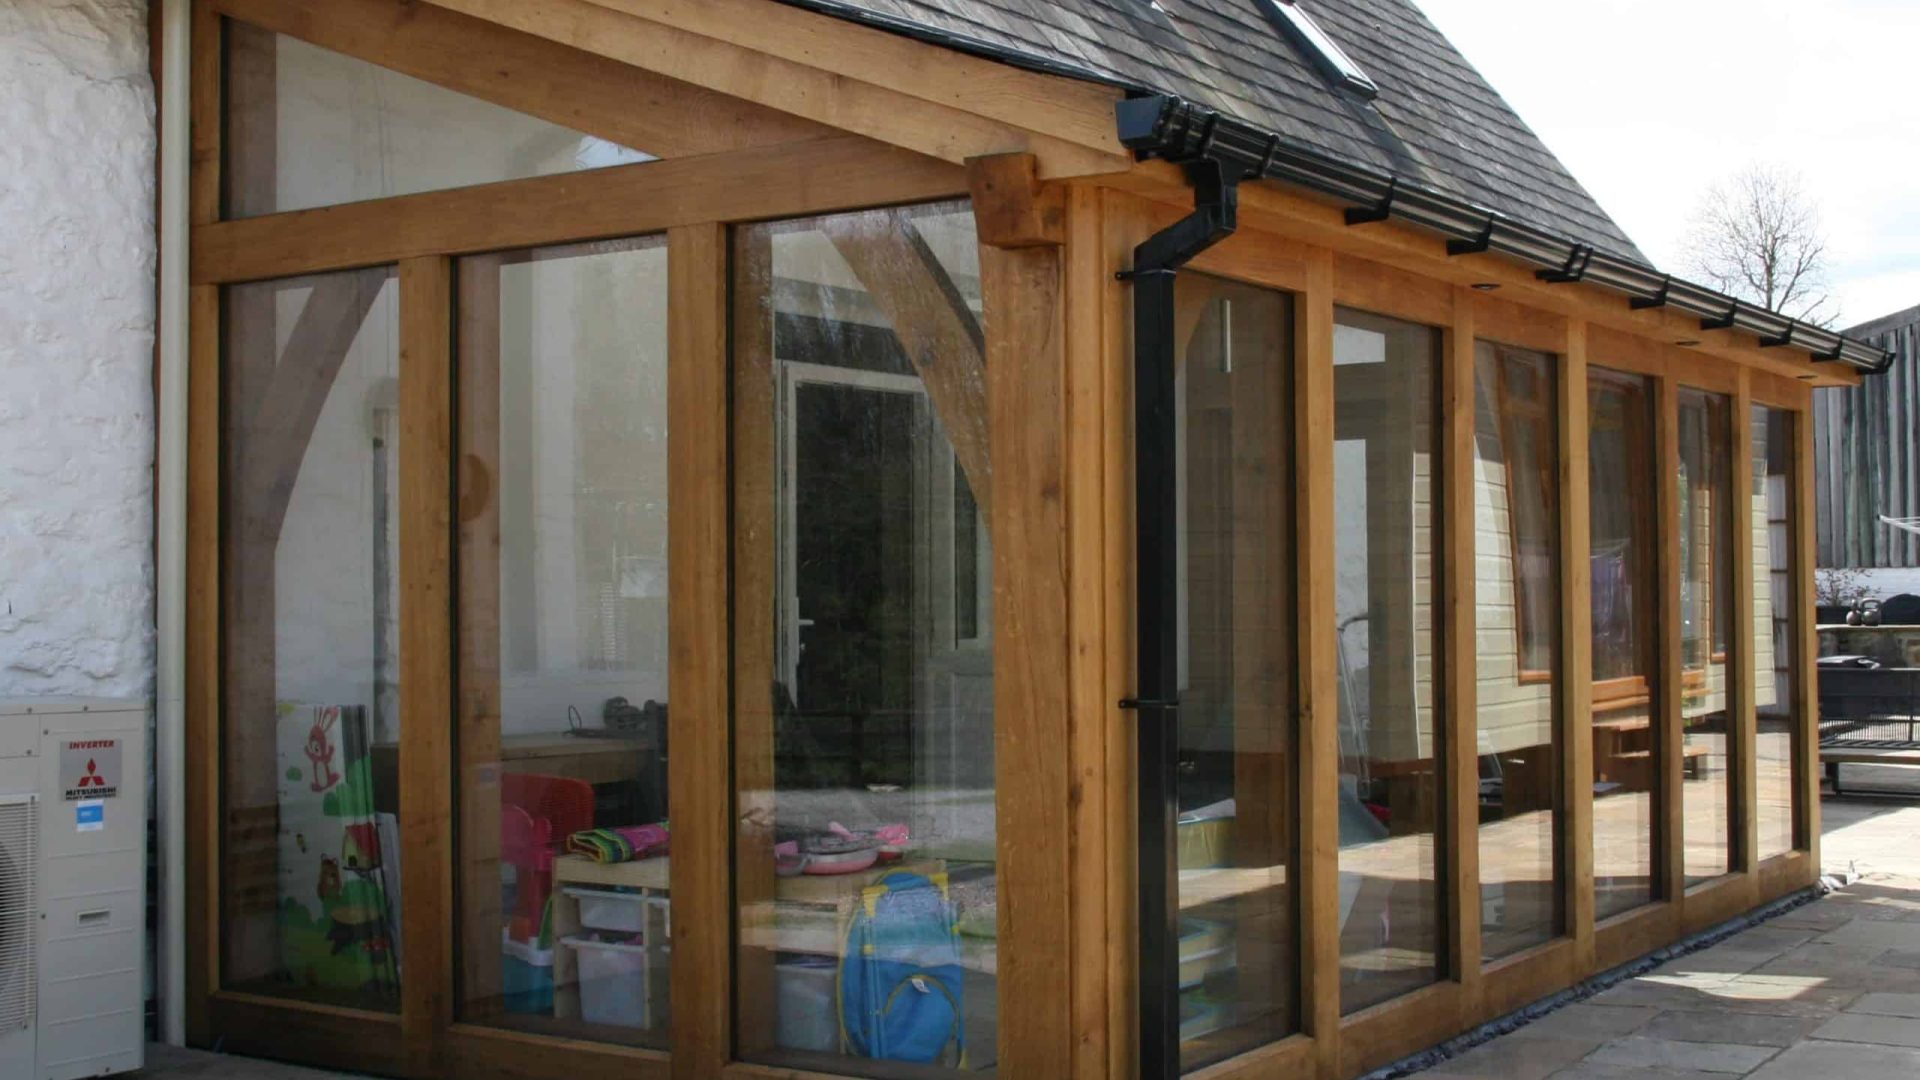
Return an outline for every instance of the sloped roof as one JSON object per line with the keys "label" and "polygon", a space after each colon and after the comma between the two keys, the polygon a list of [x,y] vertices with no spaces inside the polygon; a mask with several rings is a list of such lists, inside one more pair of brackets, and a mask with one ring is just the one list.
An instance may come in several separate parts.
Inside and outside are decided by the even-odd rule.
{"label": "sloped roof", "polygon": [[1379,96],[1370,102],[1336,89],[1299,47],[1270,20],[1255,0],[862,0],[787,0],[792,3],[909,32],[918,27],[949,38],[943,43],[965,48],[968,42],[1143,91],[1170,94],[1280,135],[1307,148],[1450,194],[1539,228],[1569,235],[1604,251],[1645,263],[1636,246],[1503,99],[1410,0],[1319,0],[1306,5],[1317,22],[1380,86]]}
{"label": "sloped roof", "polygon": [[1911,325],[1920,324],[1920,305],[1874,319],[1843,331],[1846,336],[1867,340],[1898,330]]}

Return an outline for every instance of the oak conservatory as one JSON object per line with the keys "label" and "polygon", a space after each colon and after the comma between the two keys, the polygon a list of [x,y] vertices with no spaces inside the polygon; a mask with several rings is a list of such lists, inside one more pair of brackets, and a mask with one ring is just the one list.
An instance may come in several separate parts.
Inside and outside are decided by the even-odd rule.
{"label": "oak conservatory", "polygon": [[1346,1080],[1814,882],[1819,862],[1811,659],[1810,389],[1858,382],[1882,353],[1657,272],[1408,0],[924,3],[919,0],[198,0],[193,37],[189,576],[194,1042],[395,1077],[1307,1077]]}

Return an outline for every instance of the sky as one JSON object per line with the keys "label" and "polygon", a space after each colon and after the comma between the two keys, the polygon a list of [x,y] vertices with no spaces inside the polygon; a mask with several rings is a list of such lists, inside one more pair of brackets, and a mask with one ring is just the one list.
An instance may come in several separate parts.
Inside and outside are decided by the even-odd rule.
{"label": "sky", "polygon": [[1660,269],[1677,270],[1690,215],[1710,186],[1752,164],[1781,165],[1798,172],[1826,227],[1832,292],[1839,305],[1838,327],[1845,328],[1920,304],[1920,0],[1415,0]]}

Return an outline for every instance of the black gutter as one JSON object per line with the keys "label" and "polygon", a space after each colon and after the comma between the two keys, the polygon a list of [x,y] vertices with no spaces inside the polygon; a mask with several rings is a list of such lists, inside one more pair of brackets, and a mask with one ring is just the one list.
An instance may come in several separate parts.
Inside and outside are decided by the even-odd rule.
{"label": "black gutter", "polygon": [[1493,251],[1533,265],[1544,280],[1559,283],[1585,281],[1624,293],[1636,309],[1671,306],[1701,317],[1704,329],[1736,328],[1756,334],[1763,347],[1795,347],[1817,361],[1839,361],[1867,374],[1882,374],[1893,364],[1893,352],[1775,313],[1710,288],[1676,279],[1647,265],[1538,228],[1445,193],[1285,143],[1283,137],[1114,74],[878,12],[845,0],[778,0],[787,5],[1031,71],[1118,87],[1130,95],[1117,106],[1121,141],[1140,156],[1180,161],[1210,156],[1251,178],[1276,180],[1312,190],[1348,204],[1350,224],[1397,218],[1448,236],[1451,255]]}
{"label": "black gutter", "polygon": [[1196,202],[1192,213],[1143,241],[1134,251],[1133,268],[1118,275],[1133,284],[1135,405],[1137,589],[1137,696],[1120,704],[1137,712],[1139,1080],[1174,1080],[1180,1075],[1179,912],[1176,898],[1179,734],[1178,669],[1178,513],[1175,289],[1179,267],[1234,232],[1237,224],[1239,174],[1213,158],[1200,157],[1187,164]]}
{"label": "black gutter", "polygon": [[1349,225],[1396,218],[1447,236],[1451,255],[1491,251],[1534,266],[1541,280],[1559,283],[1584,282],[1626,294],[1635,308],[1668,306],[1700,317],[1703,330],[1735,328],[1755,334],[1763,346],[1802,349],[1815,361],[1839,361],[1867,374],[1884,373],[1894,360],[1891,351],[1768,310],[1701,285],[1686,282],[1644,264],[1526,224],[1454,196],[1288,144],[1282,137],[1173,96],[1158,95],[1128,99],[1116,105],[1120,141],[1142,157],[1184,162],[1204,157],[1245,178],[1274,180],[1311,190],[1346,204]]}

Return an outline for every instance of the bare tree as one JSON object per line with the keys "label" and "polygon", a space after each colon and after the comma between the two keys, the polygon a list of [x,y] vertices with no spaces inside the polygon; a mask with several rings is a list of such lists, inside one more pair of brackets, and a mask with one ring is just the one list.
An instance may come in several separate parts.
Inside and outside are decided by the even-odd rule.
{"label": "bare tree", "polygon": [[1839,313],[1828,289],[1825,240],[1817,208],[1805,191],[1797,174],[1777,166],[1755,165],[1710,188],[1693,215],[1684,255],[1690,271],[1724,292],[1817,325],[1830,326]]}

